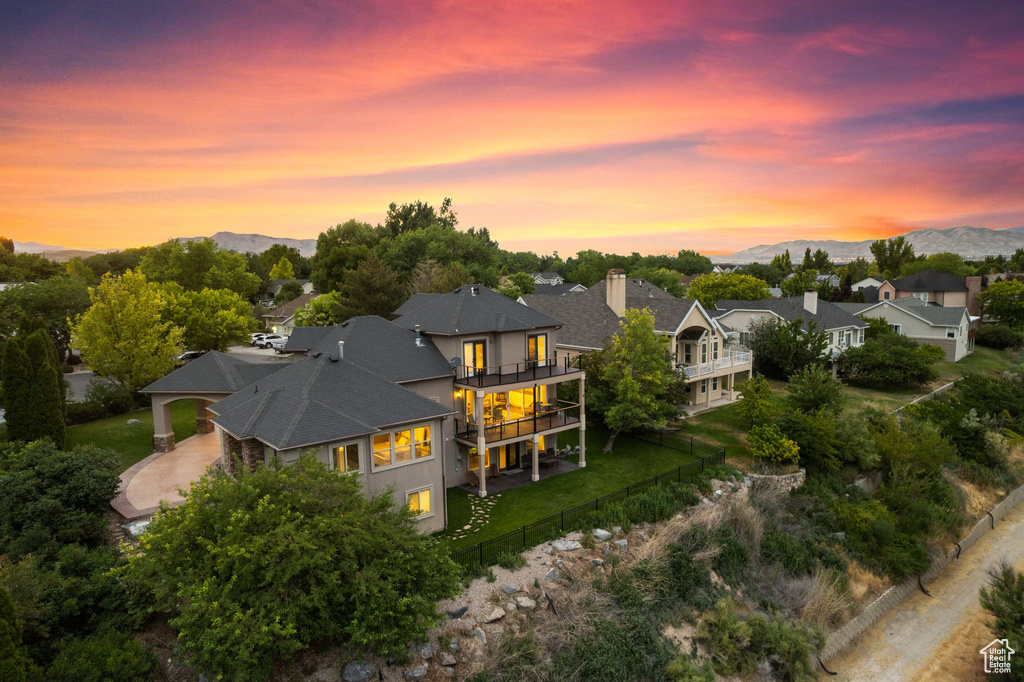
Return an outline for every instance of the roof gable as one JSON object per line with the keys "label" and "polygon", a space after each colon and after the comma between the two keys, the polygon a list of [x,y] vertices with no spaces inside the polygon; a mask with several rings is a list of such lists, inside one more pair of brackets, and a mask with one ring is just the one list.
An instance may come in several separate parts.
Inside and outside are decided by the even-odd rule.
{"label": "roof gable", "polygon": [[210,351],[159,379],[141,390],[142,393],[232,393],[282,369],[284,364],[260,362],[250,362],[216,351]]}
{"label": "roof gable", "polygon": [[423,303],[397,318],[394,323],[408,330],[418,328],[425,333],[442,334],[461,334],[490,332],[523,331],[538,328],[561,326],[561,322],[517,302],[482,285],[465,285],[445,294],[423,299]]}

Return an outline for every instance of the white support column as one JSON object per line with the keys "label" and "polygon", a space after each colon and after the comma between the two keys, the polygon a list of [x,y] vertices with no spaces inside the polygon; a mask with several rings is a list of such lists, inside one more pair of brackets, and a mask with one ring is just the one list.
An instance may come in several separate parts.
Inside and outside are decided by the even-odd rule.
{"label": "white support column", "polygon": [[585,444],[586,428],[585,399],[585,376],[581,376],[579,380],[579,394],[578,398],[580,422],[579,431],[579,442],[580,452],[578,464],[580,468],[586,468],[586,442]]}
{"label": "white support column", "polygon": [[483,392],[476,392],[475,397],[474,413],[477,425],[478,475],[479,482],[478,493],[479,497],[486,497],[487,493],[486,486],[486,477],[489,469],[485,465],[488,453],[486,447]]}
{"label": "white support column", "polygon": [[540,479],[539,472],[539,436],[534,433],[532,440],[532,474],[531,479],[534,483]]}

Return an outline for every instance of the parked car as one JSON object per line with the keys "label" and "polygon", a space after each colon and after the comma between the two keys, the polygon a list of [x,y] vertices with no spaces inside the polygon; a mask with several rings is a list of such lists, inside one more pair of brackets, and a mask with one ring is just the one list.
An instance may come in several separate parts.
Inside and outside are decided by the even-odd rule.
{"label": "parked car", "polygon": [[180,362],[187,362],[196,359],[204,354],[207,351],[199,351],[194,350],[190,351],[186,351],[179,355],[177,359]]}
{"label": "parked car", "polygon": [[287,344],[289,337],[283,337],[282,339],[271,341],[271,346],[276,352],[281,353],[284,349]]}
{"label": "parked car", "polygon": [[259,346],[262,341],[270,332],[258,332],[251,334],[251,339],[250,346]]}
{"label": "parked car", "polygon": [[267,349],[271,348],[273,343],[276,341],[287,341],[287,337],[276,334],[267,334],[261,339],[259,341],[256,345],[262,348]]}

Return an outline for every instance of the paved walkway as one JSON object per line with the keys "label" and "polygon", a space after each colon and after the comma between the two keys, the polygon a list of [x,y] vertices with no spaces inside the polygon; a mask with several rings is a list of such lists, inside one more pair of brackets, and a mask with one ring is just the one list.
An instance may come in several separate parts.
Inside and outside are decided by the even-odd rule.
{"label": "paved walkway", "polygon": [[177,444],[175,449],[167,453],[156,453],[134,465],[121,475],[121,486],[119,494],[111,504],[123,516],[129,520],[149,515],[158,509],[161,501],[165,500],[173,505],[183,500],[177,489],[188,489],[193,481],[199,478],[209,466],[216,463],[220,457],[219,440],[215,432],[192,436]]}
{"label": "paved walkway", "polygon": [[[829,661],[828,667],[839,674],[836,678],[819,675],[819,679],[891,682],[971,679],[964,673],[973,669],[981,670],[982,660],[978,651],[993,639],[987,628],[970,628],[971,621],[977,620],[979,605],[979,588],[988,582],[988,570],[1004,559],[1015,566],[1024,568],[1024,504],[1009,514],[937,578],[926,586],[932,597],[917,592],[907,598],[865,632],[841,656]],[[942,666],[935,666],[953,642],[964,635],[973,639],[960,656],[971,658]]]}

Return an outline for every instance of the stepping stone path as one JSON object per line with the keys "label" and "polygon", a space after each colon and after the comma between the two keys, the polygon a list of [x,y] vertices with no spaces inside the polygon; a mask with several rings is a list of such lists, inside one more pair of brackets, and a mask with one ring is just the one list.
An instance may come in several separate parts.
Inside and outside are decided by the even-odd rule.
{"label": "stepping stone path", "polygon": [[458,529],[453,532],[450,537],[455,540],[463,539],[475,533],[488,524],[490,515],[502,494],[500,493],[483,498],[471,494],[470,499],[471,516],[469,523]]}

